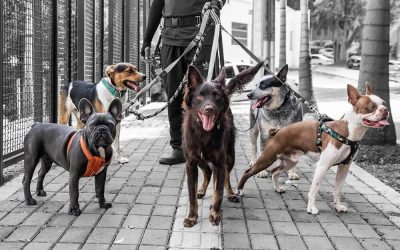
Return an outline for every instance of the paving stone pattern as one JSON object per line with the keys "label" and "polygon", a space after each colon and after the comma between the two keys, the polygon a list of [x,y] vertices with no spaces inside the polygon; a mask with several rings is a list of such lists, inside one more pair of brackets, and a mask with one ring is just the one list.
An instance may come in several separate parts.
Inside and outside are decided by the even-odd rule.
{"label": "paving stone pattern", "polygon": [[[80,183],[80,205],[83,213],[78,217],[68,215],[68,173],[59,167],[53,167],[46,177],[45,182],[46,197],[36,197],[38,206],[26,206],[23,201],[23,193],[21,187],[10,197],[0,203],[0,249],[187,249],[400,249],[400,229],[392,222],[398,219],[400,212],[398,207],[350,173],[344,191],[344,201],[350,210],[346,213],[337,214],[332,203],[332,192],[335,175],[334,171],[330,171],[322,183],[317,202],[320,214],[315,216],[306,213],[307,194],[314,169],[314,163],[304,157],[298,167],[300,180],[287,184],[288,192],[279,195],[273,191],[271,179],[250,178],[244,189],[245,195],[240,203],[230,203],[224,196],[223,205],[223,222],[218,226],[212,226],[208,220],[212,183],[203,200],[199,200],[199,223],[192,228],[183,228],[183,220],[187,212],[188,196],[184,164],[170,166],[158,165],[158,158],[171,152],[168,142],[168,131],[166,113],[144,122],[134,121],[124,122],[124,133],[132,133],[128,140],[122,141],[123,155],[129,156],[130,162],[123,165],[114,163],[109,166],[106,187],[106,199],[113,202],[113,207],[107,210],[99,208],[94,190],[94,178],[81,178]],[[231,176],[232,185],[236,186],[238,180],[248,166],[251,154],[251,146],[248,133],[237,132],[236,155],[236,164]],[[242,129],[248,128],[248,102],[232,104],[236,125]],[[156,136],[145,138],[139,137],[142,128],[154,130]],[[283,182],[288,178],[283,176],[279,179]],[[32,190],[35,190],[36,180],[32,184]]]}

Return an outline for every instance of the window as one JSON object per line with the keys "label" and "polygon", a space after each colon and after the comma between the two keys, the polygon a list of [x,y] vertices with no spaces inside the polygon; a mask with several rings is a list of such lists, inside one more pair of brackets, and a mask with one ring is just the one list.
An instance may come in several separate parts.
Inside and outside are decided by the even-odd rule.
{"label": "window", "polygon": [[[247,35],[248,25],[243,23],[232,22],[232,36],[236,38],[238,40],[244,45],[247,46]],[[237,44],[232,38],[232,45],[237,45]]]}
{"label": "window", "polygon": [[227,76],[226,78],[233,78],[235,75],[234,71],[232,66],[228,66],[226,67],[225,68],[225,69]]}

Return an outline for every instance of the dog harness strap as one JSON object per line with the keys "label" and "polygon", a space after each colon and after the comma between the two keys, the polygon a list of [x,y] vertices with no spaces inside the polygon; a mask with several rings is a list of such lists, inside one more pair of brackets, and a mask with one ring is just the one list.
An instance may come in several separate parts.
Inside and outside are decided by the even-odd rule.
{"label": "dog harness strap", "polygon": [[67,151],[67,156],[69,154],[70,148],[72,144],[73,140],[74,140],[77,134],[77,132],[74,132],[74,133],[71,137],[68,142]]}
{"label": "dog harness strap", "polygon": [[316,144],[317,146],[320,151],[322,150],[322,133],[324,132],[328,134],[332,137],[340,142],[349,146],[350,146],[350,153],[348,157],[343,161],[339,164],[348,164],[353,158],[358,150],[359,146],[359,142],[352,141],[341,135],[335,131],[328,127],[326,125],[323,120],[320,120],[319,123],[317,134],[317,139]]}
{"label": "dog harness strap", "polygon": [[108,91],[115,97],[119,98],[123,97],[126,93],[127,92],[126,90],[120,91],[119,91],[111,84],[104,78],[103,77],[101,81]]}
{"label": "dog harness strap", "polygon": [[88,166],[87,164],[86,170],[83,176],[85,177],[89,177],[97,174],[102,171],[105,165],[109,164],[110,161],[106,162],[103,158],[97,156],[93,156],[89,151],[84,140],[82,136],[80,138],[80,146],[88,161]]}

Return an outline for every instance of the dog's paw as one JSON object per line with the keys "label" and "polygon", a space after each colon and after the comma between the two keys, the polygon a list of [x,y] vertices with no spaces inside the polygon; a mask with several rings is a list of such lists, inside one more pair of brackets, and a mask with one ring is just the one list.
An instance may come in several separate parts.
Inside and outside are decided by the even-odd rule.
{"label": "dog's paw", "polygon": [[299,175],[294,171],[289,171],[288,174],[290,180],[299,180]]}
{"label": "dog's paw", "polygon": [[129,159],[121,156],[121,157],[118,158],[118,162],[122,164],[130,162],[129,161]]}
{"label": "dog's paw", "polygon": [[198,190],[197,195],[197,199],[201,199],[205,196],[206,192],[202,190]]}
{"label": "dog's paw", "polygon": [[287,188],[283,186],[278,186],[280,187],[275,188],[275,192],[280,193],[284,193],[288,190],[285,189]]}
{"label": "dog's paw", "polygon": [[99,204],[100,208],[108,209],[112,207],[112,203],[106,202],[102,203]]}
{"label": "dog's paw", "polygon": [[259,178],[267,178],[269,176],[269,172],[266,170],[264,170],[260,172],[257,174],[258,179]]}
{"label": "dog's paw", "polygon": [[183,223],[184,225],[184,227],[193,227],[197,222],[197,218],[192,218],[188,217],[186,218],[185,218]]}
{"label": "dog's paw", "polygon": [[69,211],[69,215],[73,215],[78,216],[81,214],[81,210],[78,208],[70,208]]}
{"label": "dog's paw", "polygon": [[31,198],[25,200],[26,205],[30,206],[31,205],[37,205],[37,203],[35,199]]}
{"label": "dog's paw", "polygon": [[319,211],[315,206],[308,205],[307,208],[307,213],[311,214],[316,215],[320,212]]}
{"label": "dog's paw", "polygon": [[232,194],[234,195],[228,195],[228,200],[231,202],[235,203],[239,203],[240,201],[240,196],[236,194]]}
{"label": "dog's paw", "polygon": [[36,190],[36,195],[39,196],[46,196],[47,194],[46,193],[43,189],[41,190]]}
{"label": "dog's paw", "polygon": [[335,205],[336,211],[339,212],[347,212],[347,207],[343,205],[339,204],[337,205]]}
{"label": "dog's paw", "polygon": [[218,226],[221,220],[222,214],[221,212],[218,212],[212,209],[210,211],[209,220],[213,226]]}

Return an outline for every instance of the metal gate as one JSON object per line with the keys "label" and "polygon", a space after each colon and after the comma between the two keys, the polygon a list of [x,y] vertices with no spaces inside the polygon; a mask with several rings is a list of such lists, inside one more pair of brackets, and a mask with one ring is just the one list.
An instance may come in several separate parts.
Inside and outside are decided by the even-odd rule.
{"label": "metal gate", "polygon": [[0,39],[1,43],[0,58],[2,65],[0,71],[0,103],[2,103],[0,125],[2,129],[0,145],[0,185],[3,181],[2,173],[4,168],[23,159],[23,143],[24,137],[34,122],[57,122],[57,104],[58,92],[62,84],[76,79],[97,82],[103,77],[105,67],[110,64],[123,61],[130,62],[140,67],[140,59],[139,54],[141,35],[144,29],[146,12],[150,5],[151,0],[29,0],[22,1],[9,0],[3,0],[0,4]]}

